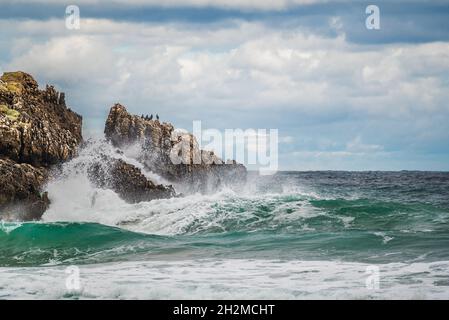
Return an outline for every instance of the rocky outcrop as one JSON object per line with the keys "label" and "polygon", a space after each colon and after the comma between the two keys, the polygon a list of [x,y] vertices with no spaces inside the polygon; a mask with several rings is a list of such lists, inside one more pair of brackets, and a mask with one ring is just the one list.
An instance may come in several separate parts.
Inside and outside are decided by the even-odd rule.
{"label": "rocky outcrop", "polygon": [[[0,219],[29,220],[38,220],[49,206],[50,202],[44,187],[50,176],[57,173],[55,166],[76,156],[82,139],[82,118],[66,106],[64,93],[57,92],[53,86],[46,86],[45,90],[40,90],[36,81],[28,74],[21,72],[4,73],[0,81]],[[206,192],[215,190],[224,185],[244,181],[246,177],[246,167],[236,163],[226,164],[210,151],[201,151],[195,138],[192,134],[175,130],[171,124],[143,118],[129,114],[123,106],[118,104],[112,107],[106,123],[105,134],[115,147],[124,148],[130,145],[137,145],[140,149],[138,160],[140,164],[132,160],[135,165],[126,162],[124,156],[95,150],[95,161],[81,164],[92,182],[99,187],[113,190],[127,202],[133,203],[177,196],[172,185],[165,186],[156,184],[144,175],[140,167],[150,170],[178,186],[185,186],[182,192]]]}
{"label": "rocky outcrop", "polygon": [[39,219],[50,203],[46,194],[41,194],[48,175],[48,171],[51,166],[67,160],[76,154],[77,146],[82,140],[81,128],[83,118],[66,107],[64,94],[56,91],[53,86],[46,86],[45,90],[39,90],[37,82],[28,74],[21,72],[7,72],[0,79],[0,153],[1,163],[0,178],[2,182],[0,188],[0,218],[15,217],[24,220],[30,220]]}
{"label": "rocky outcrop", "polygon": [[53,86],[47,86],[45,90],[39,90],[37,82],[28,74],[22,72],[4,73],[1,78],[0,89],[0,155],[20,163],[27,163],[37,166],[47,166],[64,161],[74,156],[78,145],[82,139],[81,128],[83,118],[66,107],[63,93],[58,93]]}
{"label": "rocky outcrop", "polygon": [[157,185],[145,177],[142,173],[140,169],[120,159],[114,159],[106,156],[102,156],[102,161],[95,163],[88,168],[89,178],[97,187],[101,188],[110,189],[117,193],[121,198],[130,203],[135,203],[143,201],[150,201],[156,199],[170,198],[175,196],[175,192],[172,186]]}
{"label": "rocky outcrop", "polygon": [[42,186],[47,178],[47,171],[43,168],[36,168],[28,164],[19,164],[11,160],[5,159],[0,159],[0,175],[1,179],[0,196],[0,218],[7,220],[11,219],[26,220],[38,220],[49,205],[49,200],[47,194],[42,192]]}
{"label": "rocky outcrop", "polygon": [[138,116],[129,114],[124,106],[116,104],[111,109],[106,122],[105,131],[106,138],[110,140],[115,147],[124,148],[130,145],[137,144],[141,147],[142,151],[138,160],[144,164],[147,168],[174,183],[186,186],[184,192],[201,192],[206,193],[214,190],[224,185],[233,185],[246,180],[247,171],[243,165],[235,163],[226,164],[210,151],[200,150],[194,135],[184,132],[176,131],[170,123],[162,123],[158,120],[148,120]]}

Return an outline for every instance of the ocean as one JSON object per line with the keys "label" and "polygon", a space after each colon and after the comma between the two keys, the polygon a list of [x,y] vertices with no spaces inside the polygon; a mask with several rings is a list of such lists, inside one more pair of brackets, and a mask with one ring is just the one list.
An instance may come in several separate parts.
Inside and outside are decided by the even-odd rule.
{"label": "ocean", "polygon": [[[183,197],[130,204],[123,201],[113,191],[92,188],[79,164],[87,159],[81,157],[66,164],[63,175],[48,185],[52,204],[41,222],[0,222],[0,299],[449,299],[449,173],[435,172],[280,172],[271,176],[260,176],[250,172],[247,184],[238,191],[224,189],[208,195],[193,194]],[[79,288],[67,287],[67,280],[74,265],[79,272]]]}

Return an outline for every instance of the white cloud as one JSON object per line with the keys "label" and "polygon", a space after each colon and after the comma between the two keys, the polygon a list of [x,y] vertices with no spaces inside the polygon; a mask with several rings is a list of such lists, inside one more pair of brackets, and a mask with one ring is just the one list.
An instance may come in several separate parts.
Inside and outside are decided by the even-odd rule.
{"label": "white cloud", "polygon": [[[71,32],[63,28],[61,21],[0,21],[0,28],[7,28],[16,35],[11,45],[14,55],[11,61],[3,65],[3,69],[22,69],[49,81],[53,81],[93,88],[97,94],[125,100],[138,105],[144,102],[197,108],[208,106],[212,108],[298,110],[307,113],[346,111],[391,117],[403,117],[416,112],[422,113],[448,109],[449,90],[445,76],[449,71],[449,43],[373,46],[349,45],[343,34],[335,39],[306,34],[300,30],[272,29],[258,23],[237,22],[227,26],[199,29],[180,24],[160,25],[85,19],[80,32]],[[32,40],[35,32],[48,35],[48,40]]]}
{"label": "white cloud", "polygon": [[[83,114],[86,121],[96,120],[95,126],[102,129],[107,108],[114,102],[123,102],[132,112],[149,114],[158,112],[171,120],[177,116],[189,124],[195,119],[202,119],[208,127],[261,126],[280,128],[280,147],[289,152],[293,162],[312,160],[317,167],[350,159],[372,159],[374,167],[389,148],[389,132],[393,140],[398,126],[399,139],[409,144],[423,145],[435,141],[446,141],[445,119],[449,119],[449,82],[449,42],[439,42],[419,44],[361,45],[348,42],[337,17],[329,22],[338,31],[338,37],[327,37],[311,33],[299,27],[285,29],[260,23],[235,20],[204,25],[184,23],[144,23],[118,22],[105,19],[81,19],[81,30],[73,31],[65,29],[64,19],[43,21],[33,20],[0,20],[0,30],[7,30],[8,38],[0,42],[0,70],[7,71],[19,69],[31,73],[42,83],[57,83],[66,92],[71,107]],[[308,133],[303,127],[302,118],[315,121]],[[289,127],[283,132],[285,122]]]}
{"label": "white cloud", "polygon": [[[446,102],[449,97],[448,83],[445,78],[449,71],[449,44],[443,42],[424,44],[377,46],[349,45],[343,34],[335,39],[306,34],[300,30],[272,29],[258,23],[236,22],[231,25],[200,29],[180,24],[151,24],[116,22],[105,20],[85,19],[79,32],[72,32],[64,29],[61,21],[22,21],[0,20],[0,29],[6,28],[16,36],[11,44],[13,59],[6,64],[2,62],[2,69],[22,69],[47,81],[63,83],[72,88],[78,86],[87,94],[95,93],[84,91],[89,88],[96,93],[98,104],[93,103],[91,108],[104,108],[105,97],[138,105],[175,106],[193,108],[209,108],[294,110],[312,114],[326,112],[351,112],[390,117],[404,117],[417,112],[421,113],[449,110]],[[48,40],[34,40],[33,34],[37,33],[48,36]]]}
{"label": "white cloud", "polygon": [[[116,64],[110,52],[110,48],[104,43],[95,41],[87,36],[74,36],[65,38],[53,38],[42,44],[35,44],[30,46],[20,55],[14,58],[10,68],[16,68],[31,72],[38,75],[45,75],[46,78],[58,81],[71,82],[96,81],[100,82],[109,80],[112,73],[110,67]],[[118,80],[114,78],[114,82]]]}

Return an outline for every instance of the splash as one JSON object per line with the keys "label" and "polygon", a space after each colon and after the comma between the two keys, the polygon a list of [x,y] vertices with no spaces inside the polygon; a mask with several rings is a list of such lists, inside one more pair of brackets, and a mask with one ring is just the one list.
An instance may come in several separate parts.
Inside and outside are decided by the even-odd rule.
{"label": "splash", "polygon": [[[102,162],[102,155],[115,159],[121,159],[139,168],[147,178],[157,183],[167,183],[163,178],[148,170],[137,159],[141,151],[137,145],[129,146],[122,151],[118,151],[104,139],[90,139],[84,145],[76,158],[62,165],[60,170],[47,186],[52,204],[43,217],[44,222],[68,221],[75,222],[93,222],[111,226],[118,226],[127,230],[160,235],[169,235],[189,233],[218,232],[230,230],[237,225],[257,227],[264,223],[276,225],[280,221],[291,221],[298,215],[308,216],[312,210],[305,205],[298,206],[295,202],[282,203],[281,195],[301,196],[298,201],[317,196],[315,193],[307,192],[287,181],[279,183],[272,177],[260,178],[256,175],[250,176],[244,188],[238,193],[226,187],[211,194],[203,195],[198,193],[169,199],[154,200],[132,204],[125,202],[112,190],[97,188],[89,179],[88,168],[94,164]],[[279,207],[264,213],[264,207],[271,202]],[[273,185],[282,186],[274,190]]]}
{"label": "splash", "polygon": [[98,163],[102,165],[104,156],[114,159],[120,159],[139,168],[144,176],[156,184],[167,184],[165,180],[156,174],[148,170],[132,156],[136,153],[136,146],[130,146],[123,151],[119,151],[104,139],[89,139],[80,150],[78,156],[70,161],[63,164],[59,171],[53,173],[55,177],[48,184],[45,190],[49,192],[51,203],[50,207],[43,216],[43,221],[83,221],[98,222],[110,225],[116,225],[121,219],[126,219],[129,212],[133,212],[133,208],[137,206],[129,204],[122,200],[116,193],[111,190],[96,187],[90,180],[88,170],[94,164]]}

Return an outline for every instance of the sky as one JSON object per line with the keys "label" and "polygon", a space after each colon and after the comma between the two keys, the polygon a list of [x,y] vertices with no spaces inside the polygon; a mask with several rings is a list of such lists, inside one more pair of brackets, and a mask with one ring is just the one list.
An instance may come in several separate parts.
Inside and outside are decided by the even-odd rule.
{"label": "sky", "polygon": [[[192,132],[192,121],[201,119],[203,128],[232,129],[279,129],[279,165],[281,170],[449,170],[449,1],[399,0],[395,1],[257,0],[111,0],[14,0],[0,0],[0,72],[20,70],[32,74],[41,85],[52,84],[59,90],[65,92],[67,104],[84,117],[84,136],[101,134],[110,107],[118,101],[134,114],[159,114],[162,120]],[[80,8],[80,30],[66,29],[66,6],[75,4]],[[366,29],[366,7],[373,4],[380,8],[380,30]]]}

